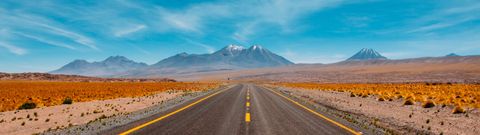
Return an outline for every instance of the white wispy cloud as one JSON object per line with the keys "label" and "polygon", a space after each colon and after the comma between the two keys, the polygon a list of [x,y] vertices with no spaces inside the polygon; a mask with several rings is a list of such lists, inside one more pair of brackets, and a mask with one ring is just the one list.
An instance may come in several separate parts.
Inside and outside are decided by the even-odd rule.
{"label": "white wispy cloud", "polygon": [[204,44],[198,44],[198,46],[200,46],[204,48],[205,48],[208,53],[212,53],[215,52],[215,48],[214,48],[211,46]]}
{"label": "white wispy cloud", "polygon": [[207,53],[211,53],[215,52],[215,48],[209,45],[197,42],[187,38],[184,38],[184,40],[193,45],[201,47],[205,49],[205,51],[209,52]]}
{"label": "white wispy cloud", "polygon": [[173,28],[181,31],[201,33],[204,26],[209,21],[220,18],[227,17],[231,15],[233,10],[230,5],[215,3],[206,3],[204,4],[200,4],[194,5],[182,10],[171,10],[161,7],[157,7],[157,11],[163,22],[164,22]]}
{"label": "white wispy cloud", "polygon": [[6,48],[8,50],[12,53],[16,54],[17,55],[23,55],[28,53],[28,51],[22,48],[18,47],[17,46],[6,43],[0,43],[0,47]]}
{"label": "white wispy cloud", "polygon": [[473,1],[471,1],[475,3],[468,3],[464,5],[455,7],[452,7],[445,10],[443,10],[441,11],[445,14],[459,14],[472,12],[476,12],[480,11],[480,3]]}
{"label": "white wispy cloud", "polygon": [[245,16],[251,19],[245,23],[240,23],[235,33],[233,33],[232,38],[238,41],[245,42],[248,40],[249,36],[251,36],[258,32],[263,26],[271,24],[281,27],[280,31],[285,32],[291,32],[297,30],[292,27],[298,27],[297,23],[297,19],[309,14],[329,7],[336,6],[342,4],[343,0],[298,0],[294,1],[288,0],[267,0],[265,1],[248,2],[238,3],[232,3],[237,5],[234,7],[240,7],[239,11],[243,9],[251,9],[244,12],[238,12],[241,14],[238,16]]}
{"label": "white wispy cloud", "polygon": [[295,24],[297,19],[310,13],[341,4],[343,0],[299,0],[295,1],[285,0],[268,0],[262,1],[247,0],[243,1],[227,1],[205,2],[203,3],[190,5],[184,8],[178,9],[171,9],[160,6],[147,6],[137,3],[126,1],[120,1],[121,4],[127,7],[138,9],[145,13],[156,15],[159,20],[153,19],[155,21],[146,21],[158,32],[176,32],[201,34],[210,28],[216,26],[209,26],[214,21],[237,20],[236,22],[227,22],[235,27],[235,29],[230,37],[235,40],[244,43],[246,43],[250,37],[255,35],[258,31],[263,30],[261,26],[271,25],[278,26],[284,32],[289,32],[297,30],[296,28],[292,28]]}
{"label": "white wispy cloud", "polygon": [[190,16],[174,14],[164,14],[163,21],[165,21],[172,26],[178,29],[186,31],[200,32],[199,29],[200,25],[199,22],[198,17],[194,16]]}
{"label": "white wispy cloud", "polygon": [[64,29],[50,25],[42,23],[34,22],[30,22],[40,26],[46,28],[47,31],[49,31],[53,34],[55,34],[63,36],[71,39],[75,42],[82,45],[86,46],[95,50],[99,50],[100,49],[96,46],[94,41],[90,38],[74,32]]}
{"label": "white wispy cloud", "polygon": [[136,25],[136,26],[124,29],[122,29],[114,33],[114,36],[119,37],[123,37],[123,36],[131,34],[142,30],[146,28],[147,28],[147,26],[142,24],[138,25]]}
{"label": "white wispy cloud", "polygon": [[[404,35],[414,37],[419,37],[423,38],[427,37],[432,38],[433,36],[442,37],[440,36],[446,37],[450,35],[454,35],[460,33],[462,33],[467,30],[461,29],[461,27],[466,26],[471,26],[471,24],[463,25],[463,24],[471,22],[480,20],[480,14],[477,13],[480,12],[480,3],[473,1],[453,1],[449,2],[438,2],[431,11],[425,14],[421,14],[418,16],[400,20],[397,23],[399,24],[392,27],[387,27],[379,29],[371,32],[378,35]],[[441,30],[445,30],[450,28],[454,31],[459,29],[458,33],[445,32],[441,32]],[[478,27],[473,27],[470,29],[478,29]]]}
{"label": "white wispy cloud", "polygon": [[465,18],[463,18],[459,20],[447,21],[443,21],[441,22],[428,25],[427,25],[420,27],[407,31],[407,33],[423,32],[427,32],[440,29],[447,28],[453,26],[469,21],[473,20],[473,18],[469,17]]}
{"label": "white wispy cloud", "polygon": [[68,48],[73,48],[66,45],[59,40],[55,41],[51,41],[45,40],[45,36],[57,35],[63,37],[72,41],[77,44],[85,46],[95,50],[99,50],[94,41],[94,40],[89,37],[83,35],[64,28],[61,28],[61,24],[57,23],[56,22],[41,16],[22,12],[17,12],[13,11],[8,14],[1,15],[0,18],[8,21],[8,23],[4,23],[7,27],[11,27],[15,29],[20,29],[17,31],[23,31],[27,32],[32,31],[36,32],[49,33],[41,37],[36,35],[36,37],[29,35],[22,35],[25,37],[31,38],[38,41],[45,42],[49,42],[53,45],[59,45]]}
{"label": "white wispy cloud", "polygon": [[20,32],[15,32],[15,34],[20,35],[24,37],[25,37],[36,40],[40,42],[42,42],[46,44],[55,46],[60,47],[66,48],[70,49],[75,50],[76,48],[70,45],[59,42],[53,40],[49,40],[41,37],[28,34],[27,34]]}
{"label": "white wispy cloud", "polygon": [[477,13],[480,12],[480,3],[471,1],[473,2],[459,2],[441,6],[434,10],[430,13],[425,15],[418,18],[412,18],[410,22],[409,21],[410,26],[403,28],[405,33],[429,33],[434,31],[439,30],[455,27],[471,21],[478,20],[480,19],[480,14]]}
{"label": "white wispy cloud", "polygon": [[251,35],[254,34],[256,28],[255,27],[257,26],[256,22],[247,22],[249,23],[241,24],[237,25],[237,30],[233,33],[232,38],[235,40],[244,44],[248,44],[248,40]]}

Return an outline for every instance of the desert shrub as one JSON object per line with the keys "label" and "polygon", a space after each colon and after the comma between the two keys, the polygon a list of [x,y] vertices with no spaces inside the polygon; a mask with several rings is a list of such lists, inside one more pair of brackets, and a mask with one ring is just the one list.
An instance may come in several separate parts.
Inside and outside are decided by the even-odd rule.
{"label": "desert shrub", "polygon": [[458,106],[454,108],[452,112],[454,114],[465,113],[466,111],[466,110],[459,106]]}
{"label": "desert shrub", "polygon": [[356,97],[356,95],[352,93],[350,93],[350,97]]}
{"label": "desert shrub", "polygon": [[382,97],[380,97],[376,100],[379,101],[384,101],[386,100]]}
{"label": "desert shrub", "polygon": [[107,118],[106,115],[102,115],[97,119],[101,120],[99,119],[103,119]]}
{"label": "desert shrub", "polygon": [[[163,92],[171,89],[175,89],[180,91],[184,90],[197,91],[204,91],[217,88],[221,83],[180,82],[172,83],[174,82],[56,82],[34,81],[0,81],[0,97],[5,101],[2,101],[2,107],[0,107],[0,112],[17,110],[27,99],[36,103],[37,106],[48,106],[61,105],[67,96],[75,101],[74,102],[112,99],[124,97],[140,97],[146,95],[151,95],[159,92]],[[80,90],[82,94],[77,94]]]}
{"label": "desert shrub", "polygon": [[403,105],[414,105],[414,101],[413,101],[409,99],[408,99],[404,101]]}
{"label": "desert shrub", "polygon": [[73,102],[74,101],[70,98],[68,97],[66,98],[65,98],[62,104],[72,104]]}
{"label": "desert shrub", "polygon": [[[406,102],[408,106],[410,104],[415,105],[417,101],[426,100],[430,100],[435,104],[427,103],[425,107],[432,107],[431,105],[442,107],[453,105],[461,105],[461,107],[465,107],[480,108],[480,105],[478,100],[480,96],[480,92],[477,84],[468,84],[442,83],[428,82],[428,85],[417,83],[391,84],[332,84],[310,83],[280,83],[274,84],[282,87],[329,91],[344,90],[349,92],[350,95],[355,94],[355,97],[367,97],[374,96],[377,101],[379,97],[383,97],[385,101],[388,101],[398,99],[403,99],[402,104],[406,100],[412,100]],[[423,101],[418,105],[422,106],[424,103]]]}
{"label": "desert shrub", "polygon": [[23,109],[32,109],[36,108],[36,103],[35,103],[31,101],[28,101],[26,102],[19,107],[18,109],[22,110]]}
{"label": "desert shrub", "polygon": [[433,101],[427,100],[429,101],[425,101],[422,105],[423,108],[431,108],[435,106],[435,103]]}

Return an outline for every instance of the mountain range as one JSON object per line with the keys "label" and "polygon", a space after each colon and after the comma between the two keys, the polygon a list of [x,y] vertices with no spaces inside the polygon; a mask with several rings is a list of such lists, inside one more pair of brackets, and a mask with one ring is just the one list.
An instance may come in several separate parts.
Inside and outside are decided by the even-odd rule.
{"label": "mountain range", "polygon": [[181,53],[162,60],[152,65],[148,65],[144,63],[135,62],[122,56],[116,56],[110,57],[103,61],[99,62],[93,62],[91,63],[84,60],[76,60],[68,64],[57,70],[50,72],[56,74],[68,74],[92,76],[145,76],[153,74],[157,75],[170,74],[177,74],[195,72],[202,72],[224,70],[229,70],[246,69],[268,67],[285,66],[294,64],[294,63],[258,45],[254,45],[248,48],[245,48],[241,46],[233,45],[229,45],[211,54],[195,54]]}
{"label": "mountain range", "polygon": [[[255,45],[248,48],[236,45],[229,45],[215,52],[208,54],[189,54],[185,52],[177,54],[162,60],[154,64],[150,65],[143,63],[134,61],[122,56],[112,56],[100,62],[90,62],[83,60],[75,60],[56,70],[49,72],[55,74],[65,74],[91,76],[114,77],[141,77],[162,76],[175,75],[219,71],[224,71],[244,69],[250,69],[272,67],[279,67],[291,65],[294,65],[294,63],[276,54],[261,46]],[[363,48],[351,57],[343,61],[333,64],[349,64],[362,65],[381,62],[383,63],[393,61],[382,55],[378,52],[369,48]],[[458,57],[459,55],[452,53],[444,57]],[[416,60],[414,59],[406,59],[409,61]],[[421,60],[426,58],[415,58]]]}
{"label": "mountain range", "polygon": [[104,60],[99,62],[89,62],[85,60],[73,60],[75,61],[69,63],[57,70],[52,71],[49,73],[58,74],[82,75],[87,76],[109,76],[126,72],[128,71],[137,69],[147,67],[148,65],[144,63],[134,61],[122,56],[111,56]]}

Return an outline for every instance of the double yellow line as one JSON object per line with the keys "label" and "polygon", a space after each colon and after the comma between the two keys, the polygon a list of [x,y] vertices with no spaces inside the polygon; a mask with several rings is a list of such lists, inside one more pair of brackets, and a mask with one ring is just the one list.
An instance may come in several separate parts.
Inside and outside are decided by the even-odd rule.
{"label": "double yellow line", "polygon": [[168,114],[151,121],[150,121],[139,126],[133,128],[124,132],[119,134],[120,135],[127,135],[143,128],[154,123],[164,119],[168,117],[178,113],[184,110],[201,102],[222,92],[225,90],[221,90],[201,99],[188,105],[177,110]]}
{"label": "double yellow line", "polygon": [[308,111],[328,121],[329,122],[334,124],[350,132],[355,135],[362,135],[362,133],[356,131],[348,127],[333,120],[313,110],[293,100],[279,93],[274,90],[272,90],[268,88],[265,88],[280,96],[295,104]]}

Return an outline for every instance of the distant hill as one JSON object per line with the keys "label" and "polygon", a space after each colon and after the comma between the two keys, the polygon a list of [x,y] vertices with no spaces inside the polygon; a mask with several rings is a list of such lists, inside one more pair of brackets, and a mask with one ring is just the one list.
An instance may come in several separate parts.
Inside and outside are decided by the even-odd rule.
{"label": "distant hill", "polygon": [[52,71],[49,73],[56,74],[67,74],[73,75],[96,76],[111,76],[131,70],[137,69],[140,68],[147,67],[148,65],[144,63],[138,62],[133,61],[125,57],[121,56],[112,56],[110,57],[109,57],[103,61],[99,62],[88,62],[85,60],[76,60],[72,62],[71,62],[57,70]]}
{"label": "distant hill", "polygon": [[480,55],[475,55],[471,56],[445,57],[429,57],[393,60],[374,60],[352,61],[346,61],[330,64],[298,64],[289,66],[253,69],[234,71],[221,71],[205,73],[196,73],[173,76],[169,76],[180,81],[206,79],[204,80],[237,80],[260,81],[289,82],[307,82],[330,83],[406,83],[410,82],[414,83],[433,82],[448,83],[446,82],[457,83],[480,83]]}
{"label": "distant hill", "polygon": [[387,58],[381,55],[381,54],[374,50],[369,48],[364,48],[362,49],[354,55],[346,60],[347,61],[356,61],[373,60],[387,60]]}
{"label": "distant hill", "polygon": [[461,56],[454,53],[449,53],[451,54],[446,55],[446,57],[456,57]]}

